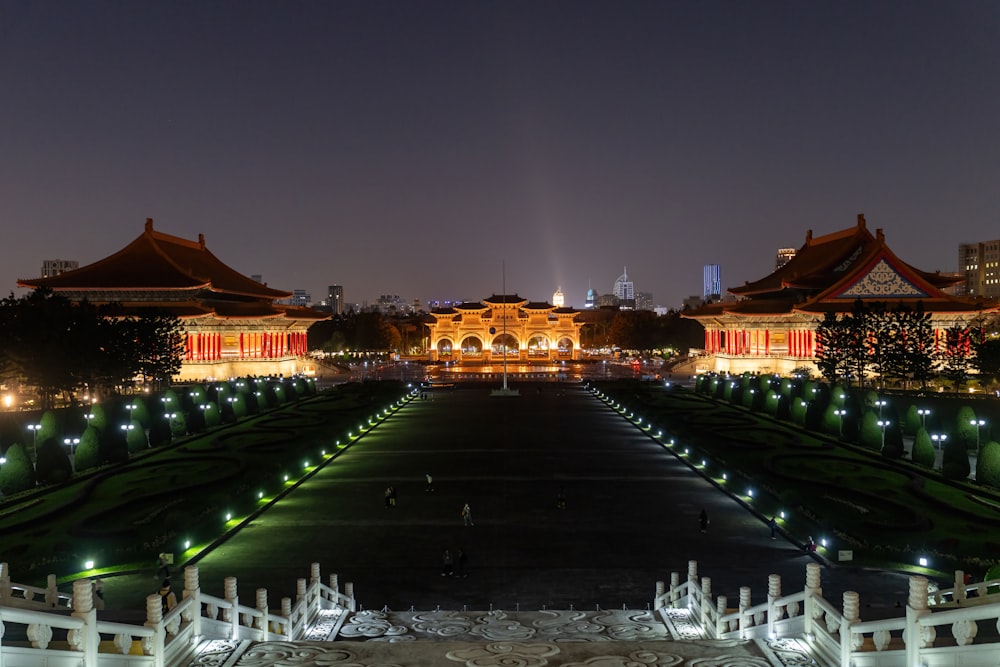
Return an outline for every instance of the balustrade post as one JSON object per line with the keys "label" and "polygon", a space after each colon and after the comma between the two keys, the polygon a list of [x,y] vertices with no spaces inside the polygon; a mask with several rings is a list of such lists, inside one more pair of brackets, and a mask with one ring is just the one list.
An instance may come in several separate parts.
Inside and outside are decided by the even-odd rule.
{"label": "balustrade post", "polygon": [[337,574],[329,574],[329,587],[333,592],[334,596],[333,601],[334,605],[340,607],[339,592],[339,578]]}
{"label": "balustrade post", "polygon": [[6,605],[10,599],[11,591],[11,581],[8,562],[0,562],[0,605]]}
{"label": "balustrade post", "polygon": [[656,583],[654,598],[654,611],[661,609],[663,606],[663,597],[666,592],[665,582],[659,579]]}
{"label": "balustrade post", "polygon": [[855,637],[851,630],[852,626],[860,621],[860,608],[858,592],[846,591],[843,594],[843,610],[840,628],[841,665],[851,665],[851,653],[859,648],[862,640],[861,636]]}
{"label": "balustrade post", "polygon": [[670,602],[672,608],[676,608],[680,597],[680,593],[679,589],[680,585],[680,574],[677,572],[672,572],[670,580]]}
{"label": "balustrade post", "polygon": [[284,639],[289,640],[293,640],[291,616],[292,614],[292,603],[290,598],[286,597],[281,599],[281,615],[286,618],[285,626],[282,633]]}
{"label": "balustrade post", "polygon": [[910,576],[909,581],[909,593],[906,611],[906,624],[904,632],[904,637],[907,665],[921,665],[920,654],[922,648],[931,647],[937,634],[933,627],[921,628],[918,622],[920,618],[929,614],[928,605],[928,580],[921,576]]}
{"label": "balustrade post", "polygon": [[965,580],[965,574],[963,570],[956,570],[954,580],[954,594],[953,598],[956,603],[960,604],[965,601],[967,596]]}
{"label": "balustrade post", "polygon": [[767,611],[768,637],[773,639],[777,638],[776,623],[783,615],[782,610],[779,610],[775,603],[781,596],[781,577],[777,574],[770,574],[768,578]]}
{"label": "balustrade post", "polygon": [[58,591],[55,574],[49,574],[47,577],[47,581],[45,597],[45,602],[49,607],[54,608],[58,605]]}
{"label": "balustrade post", "polygon": [[354,590],[354,586],[353,582],[345,582],[345,594],[348,598],[349,601],[348,608],[352,612],[356,611],[356,603]]}
{"label": "balustrade post", "polygon": [[239,629],[240,623],[240,616],[238,608],[239,603],[239,599],[237,591],[237,577],[226,577],[224,580],[224,599],[232,604],[232,608],[229,610],[230,616],[228,619],[224,614],[223,619],[229,621],[231,626],[231,639],[236,640],[240,639],[240,633]]}
{"label": "balustrade post", "polygon": [[268,641],[269,625],[269,617],[267,589],[261,588],[256,589],[256,608],[261,614],[258,620],[258,627],[260,630],[260,641]]}
{"label": "balustrade post", "polygon": [[184,589],[182,593],[182,600],[193,598],[190,609],[183,613],[183,618],[186,622],[191,623],[192,635],[196,637],[200,637],[202,633],[202,610],[200,596],[200,579],[198,566],[194,565],[189,565],[184,568]]}
{"label": "balustrade post", "polygon": [[717,613],[716,630],[715,638],[718,638],[728,631],[723,617],[727,612],[727,597],[719,595],[717,599],[716,608]]}
{"label": "balustrade post", "polygon": [[701,626],[702,632],[705,632],[710,617],[711,599],[711,578],[707,577],[702,577],[701,582],[701,600],[699,612]]}
{"label": "balustrade post", "polygon": [[[146,597],[146,621],[144,625],[152,629],[154,633],[152,637],[143,642],[144,653],[153,657],[155,667],[165,667],[165,631],[163,620],[161,595],[154,593]],[[96,660],[93,665],[97,665]]]}
{"label": "balustrade post", "polygon": [[697,565],[697,561],[693,560],[688,561],[687,585],[688,603],[687,607],[690,611],[693,601],[697,600],[697,588],[698,584]]}
{"label": "balustrade post", "polygon": [[98,648],[100,639],[96,628],[97,614],[93,606],[93,586],[89,579],[73,581],[73,605],[71,615],[84,621],[84,626],[80,631],[79,642],[77,650],[83,653],[83,666],[88,667],[98,667]]}
{"label": "balustrade post", "polygon": [[750,620],[745,611],[751,607],[751,590],[749,586],[744,586],[739,588],[739,630],[741,639],[747,639],[747,632],[750,626]]}
{"label": "balustrade post", "polygon": [[314,607],[316,614],[321,608],[320,599],[321,601],[320,583],[321,585],[320,563],[315,562],[310,565],[309,593],[311,597],[310,604]]}
{"label": "balustrade post", "polygon": [[814,598],[822,598],[821,577],[820,567],[818,563],[811,562],[806,565],[806,581],[804,591],[805,596],[804,603],[804,633],[811,636],[813,632],[813,623],[816,606]]}

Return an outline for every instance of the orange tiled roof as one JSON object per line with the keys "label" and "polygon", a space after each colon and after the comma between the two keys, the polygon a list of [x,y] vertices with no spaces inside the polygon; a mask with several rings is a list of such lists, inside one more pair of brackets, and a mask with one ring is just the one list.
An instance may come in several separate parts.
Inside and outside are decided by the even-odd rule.
{"label": "orange tiled roof", "polygon": [[143,234],[119,251],[103,259],[75,270],[52,277],[22,280],[18,280],[18,285],[24,287],[47,287],[54,290],[101,291],[154,289],[159,290],[191,290],[202,289],[229,295],[271,300],[290,297],[292,293],[273,289],[259,283],[227,266],[207,249],[202,234],[197,242],[154,231],[152,218],[147,220]]}

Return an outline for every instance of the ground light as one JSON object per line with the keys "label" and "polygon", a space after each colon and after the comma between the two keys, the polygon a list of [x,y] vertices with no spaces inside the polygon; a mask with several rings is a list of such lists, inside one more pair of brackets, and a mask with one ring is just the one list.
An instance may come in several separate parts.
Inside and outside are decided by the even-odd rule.
{"label": "ground light", "polygon": [[84,570],[90,570],[94,569],[96,563],[92,560],[88,560],[84,562],[83,566]]}

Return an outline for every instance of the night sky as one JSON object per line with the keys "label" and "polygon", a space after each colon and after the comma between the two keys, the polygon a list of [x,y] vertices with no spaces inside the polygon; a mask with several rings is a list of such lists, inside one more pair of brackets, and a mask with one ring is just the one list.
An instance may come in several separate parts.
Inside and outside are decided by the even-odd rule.
{"label": "night sky", "polygon": [[343,284],[347,302],[372,302],[382,293],[412,299],[484,299],[505,289],[542,302],[561,286],[569,306],[582,307],[588,286],[607,294],[625,266],[638,291],[653,293],[655,304],[673,307],[702,290],[702,265],[720,263],[725,287],[769,274],[777,247],[801,247],[809,228],[819,235],[854,225],[861,212],[903,260],[925,270],[957,271],[958,243],[1000,238],[1000,3],[990,0],[646,2],[528,1],[136,2],[0,0],[0,289],[17,293],[15,280],[39,276],[42,259],[99,260],[139,235],[148,216],[160,231],[192,239],[202,232],[214,254],[244,274],[261,274],[272,288],[308,290],[319,301],[329,284]]}

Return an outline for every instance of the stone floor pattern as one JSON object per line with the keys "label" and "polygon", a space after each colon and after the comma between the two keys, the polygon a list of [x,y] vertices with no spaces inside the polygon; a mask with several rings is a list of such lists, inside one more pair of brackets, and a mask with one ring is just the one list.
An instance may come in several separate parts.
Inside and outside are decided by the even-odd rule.
{"label": "stone floor pattern", "polygon": [[818,666],[804,645],[796,640],[699,640],[684,610],[670,610],[663,622],[651,612],[635,610],[508,612],[497,610],[489,612],[441,611],[419,612],[363,611],[342,619],[332,615],[317,627],[310,641],[290,642],[215,641],[206,643],[191,663],[192,667],[256,667],[292,665],[299,667],[426,667],[444,665],[475,667],[514,665],[521,667],[559,666],[564,667],[763,667]]}

